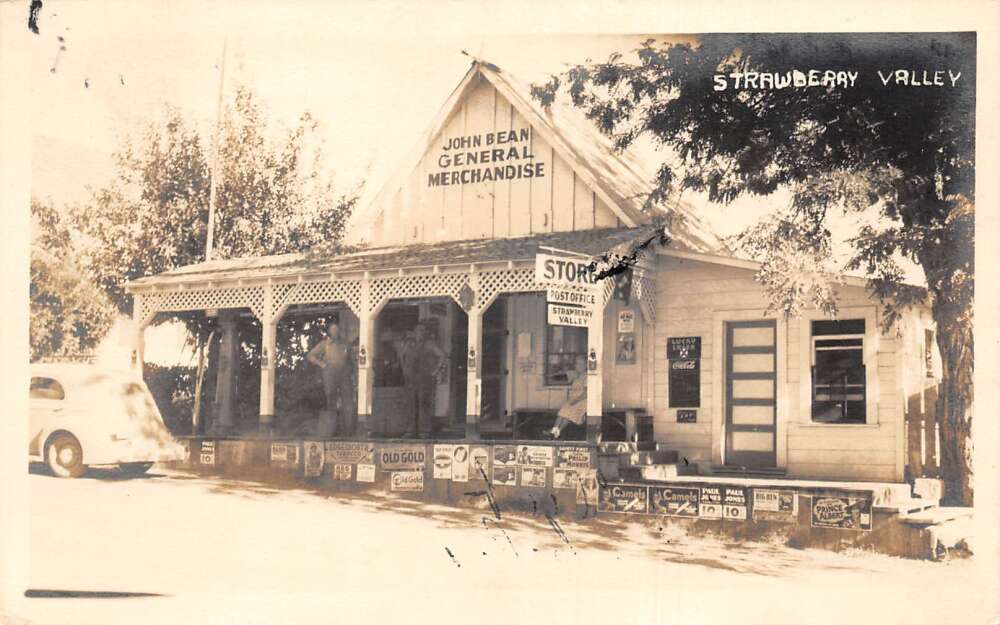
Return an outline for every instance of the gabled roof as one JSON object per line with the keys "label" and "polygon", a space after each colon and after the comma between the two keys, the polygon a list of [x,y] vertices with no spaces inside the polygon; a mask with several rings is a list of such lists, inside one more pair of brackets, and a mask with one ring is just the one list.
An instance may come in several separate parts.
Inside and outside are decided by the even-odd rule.
{"label": "gabled roof", "polygon": [[[574,170],[579,178],[602,199],[627,228],[648,224],[668,213],[673,215],[669,233],[675,246],[686,251],[705,253],[727,253],[719,238],[688,204],[678,201],[667,207],[643,208],[646,200],[654,188],[650,177],[633,152],[616,150],[609,139],[576,109],[558,99],[547,108],[543,108],[531,95],[530,89],[511,74],[482,59],[476,58],[433,122],[422,136],[415,151],[407,158],[374,198],[372,205],[379,206],[388,195],[395,191],[414,170],[476,82],[475,77],[480,76],[491,83]],[[376,213],[370,217],[373,223],[379,218]]]}
{"label": "gabled roof", "polygon": [[597,256],[614,247],[630,243],[638,238],[651,235],[654,231],[648,225],[635,228],[613,228],[542,234],[514,238],[480,239],[365,249],[361,251],[317,258],[306,254],[289,254],[210,261],[180,267],[160,274],[132,280],[128,287],[140,290],[151,285],[194,284],[214,281],[250,280],[292,278],[303,275],[342,274],[367,271],[393,270],[405,268],[464,265],[505,261],[532,261],[540,250],[549,248],[591,256]]}

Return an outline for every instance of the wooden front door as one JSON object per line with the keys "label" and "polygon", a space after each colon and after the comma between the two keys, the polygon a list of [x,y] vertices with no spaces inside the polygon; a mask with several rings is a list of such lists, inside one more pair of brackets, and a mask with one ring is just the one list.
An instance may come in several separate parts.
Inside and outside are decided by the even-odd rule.
{"label": "wooden front door", "polygon": [[740,467],[776,467],[776,409],[777,405],[776,360],[776,324],[774,320],[727,322],[725,334],[725,465]]}

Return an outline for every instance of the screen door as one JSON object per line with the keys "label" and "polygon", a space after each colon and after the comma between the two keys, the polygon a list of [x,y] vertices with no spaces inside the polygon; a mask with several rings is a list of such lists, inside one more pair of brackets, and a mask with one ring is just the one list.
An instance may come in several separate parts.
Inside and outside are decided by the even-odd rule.
{"label": "screen door", "polygon": [[772,320],[726,322],[725,365],[725,431],[726,443],[725,464],[729,466],[752,467],[775,467],[776,462],[776,323],[773,319]]}

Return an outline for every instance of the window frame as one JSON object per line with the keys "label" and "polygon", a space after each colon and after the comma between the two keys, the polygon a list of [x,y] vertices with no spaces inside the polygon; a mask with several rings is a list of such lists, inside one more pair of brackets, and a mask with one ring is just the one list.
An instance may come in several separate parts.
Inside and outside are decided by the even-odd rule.
{"label": "window frame", "polygon": [[[862,425],[868,423],[868,414],[869,408],[867,404],[868,395],[867,372],[869,366],[865,359],[865,345],[867,329],[867,322],[865,326],[865,333],[836,334],[813,334],[813,323],[818,320],[809,320],[810,343],[809,356],[810,360],[809,377],[810,395],[809,418],[810,423],[825,425]],[[816,359],[817,351],[860,351],[862,363],[865,372],[864,381],[861,385],[856,384],[850,385],[844,383],[845,393],[848,386],[861,386],[862,402],[865,409],[865,416],[864,421],[817,421],[815,417],[815,400],[817,383],[815,377]],[[852,341],[861,340],[861,346],[817,346],[818,341]],[[841,319],[842,322],[849,319]]]}
{"label": "window frame", "polygon": [[550,345],[552,341],[551,332],[557,327],[563,328],[570,331],[577,330],[582,331],[583,337],[583,343],[582,352],[559,352],[558,355],[564,355],[571,354],[581,356],[585,359],[588,357],[588,350],[589,328],[585,327],[569,326],[557,326],[546,322],[545,327],[545,338],[543,342],[543,360],[542,383],[543,388],[565,388],[571,385],[571,381],[561,382],[551,382],[549,370],[550,364]]}
{"label": "window frame", "polygon": [[[838,423],[816,422],[812,421],[812,362],[814,358],[812,328],[812,321],[830,320],[830,317],[817,310],[804,311],[799,323],[799,415],[795,425],[806,428],[838,428],[842,429],[879,427],[878,406],[880,393],[879,370],[879,349],[882,338],[879,323],[879,315],[877,306],[844,306],[839,309],[838,320],[864,319],[865,325],[864,334],[851,336],[862,336],[862,361],[865,367],[865,406],[866,418],[864,423]],[[820,338],[829,338],[834,335],[825,336]]]}

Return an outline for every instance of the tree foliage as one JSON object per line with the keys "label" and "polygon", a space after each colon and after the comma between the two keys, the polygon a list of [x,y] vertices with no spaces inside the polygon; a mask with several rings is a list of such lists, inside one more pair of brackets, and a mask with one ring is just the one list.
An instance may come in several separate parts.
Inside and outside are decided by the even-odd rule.
{"label": "tree foliage", "polygon": [[[121,311],[130,313],[131,302],[124,292],[125,282],[205,260],[210,187],[211,141],[177,110],[168,108],[162,120],[147,125],[139,136],[127,139],[116,155],[117,171],[114,180],[94,193],[92,200],[77,211],[77,223],[93,240],[93,265],[101,284]],[[323,165],[321,147],[316,137],[317,124],[308,113],[303,114],[295,127],[284,132],[272,129],[262,108],[250,91],[242,87],[222,115],[219,133],[218,179],[213,259],[302,252],[321,244],[328,248],[341,240],[347,221],[358,199],[359,189],[339,190]]]}
{"label": "tree foliage", "polygon": [[[669,45],[646,40],[629,60],[617,53],[604,62],[578,65],[532,89],[536,98],[548,106],[562,90],[620,149],[648,139],[664,154],[648,204],[664,204],[684,190],[706,193],[712,202],[728,203],[744,195],[768,196],[781,189],[790,192],[791,204],[744,232],[736,242],[763,264],[758,277],[771,296],[772,309],[795,315],[808,304],[835,314],[835,269],[864,270],[871,291],[884,303],[886,323],[891,324],[907,306],[920,302],[930,303],[945,371],[937,414],[943,431],[943,466],[950,493],[971,502],[972,309],[974,284],[974,178],[975,34],[911,35],[712,35],[699,37],[698,42]],[[813,69],[858,72],[854,86],[763,88],[737,88],[734,75],[763,71],[788,76]],[[861,226],[850,242],[853,252],[845,267],[831,268],[831,217],[867,212],[879,214],[878,225]],[[923,82],[923,70],[947,72],[941,86],[899,85],[896,71]],[[927,278],[926,290],[905,283],[900,259],[918,263]]]}
{"label": "tree foliage", "polygon": [[94,348],[109,330],[114,320],[114,309],[107,297],[89,278],[80,261],[70,227],[51,204],[33,198],[31,203],[32,233],[30,256],[30,360],[35,361],[51,357],[73,357],[85,354]]}

